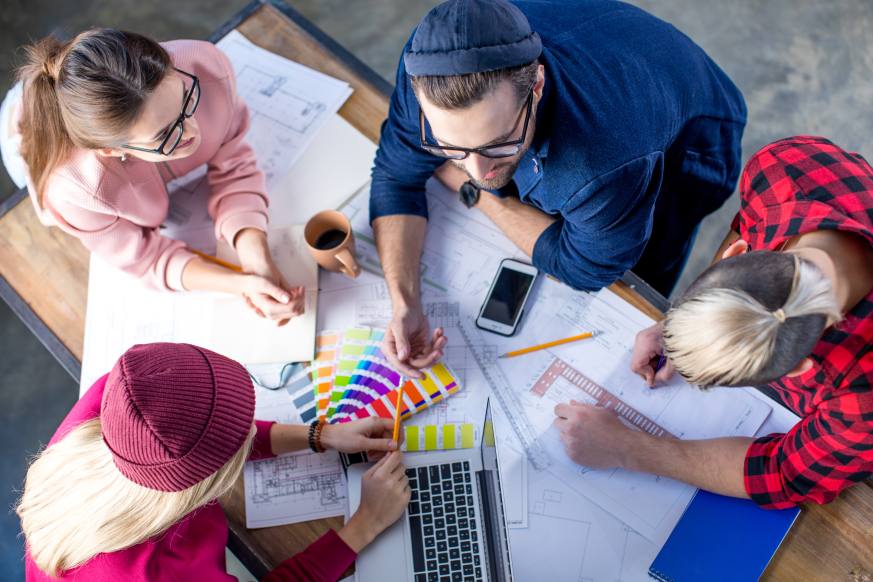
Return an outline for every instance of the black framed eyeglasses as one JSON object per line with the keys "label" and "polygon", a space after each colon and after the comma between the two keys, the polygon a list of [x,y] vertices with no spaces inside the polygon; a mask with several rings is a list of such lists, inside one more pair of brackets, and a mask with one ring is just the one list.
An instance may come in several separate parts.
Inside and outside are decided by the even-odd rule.
{"label": "black framed eyeglasses", "polygon": [[[475,148],[449,147],[427,142],[425,127],[425,118],[423,112],[419,107],[420,137],[420,147],[432,154],[444,158],[456,160],[466,159],[470,154],[474,153],[489,158],[504,158],[516,155],[523,148],[532,111],[533,99],[533,89],[531,89],[523,109],[524,113],[523,129],[519,139]],[[513,130],[519,124],[517,120]]]}
{"label": "black framed eyeglasses", "polygon": [[191,88],[183,94],[183,103],[181,112],[174,124],[167,130],[160,144],[157,148],[147,148],[125,144],[121,146],[122,148],[149,153],[156,153],[161,155],[170,156],[175,150],[181,141],[184,131],[184,120],[192,117],[197,109],[201,95],[199,83],[199,79],[194,75],[176,68],[176,71],[188,77],[192,80]]}

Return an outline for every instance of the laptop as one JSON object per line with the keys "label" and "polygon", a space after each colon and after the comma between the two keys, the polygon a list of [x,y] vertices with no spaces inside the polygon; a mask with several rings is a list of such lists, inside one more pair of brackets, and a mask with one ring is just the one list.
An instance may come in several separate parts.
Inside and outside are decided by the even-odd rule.
{"label": "laptop", "polygon": [[[357,557],[356,568],[358,582],[439,582],[474,581],[507,582],[512,580],[508,541],[503,510],[502,496],[489,400],[479,448],[433,452],[405,453],[404,460],[412,494],[408,509],[398,521],[379,536]],[[371,465],[358,463],[348,468],[350,509],[353,513],[359,507],[362,476]]]}

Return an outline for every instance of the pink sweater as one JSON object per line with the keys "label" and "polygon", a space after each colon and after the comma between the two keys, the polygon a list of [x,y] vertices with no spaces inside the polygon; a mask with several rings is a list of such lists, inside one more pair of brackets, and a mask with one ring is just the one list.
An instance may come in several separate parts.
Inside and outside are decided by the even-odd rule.
{"label": "pink sweater", "polygon": [[[25,557],[26,580],[30,582],[72,581],[105,582],[153,582],[170,581],[227,582],[235,579],[226,573],[225,548],[228,537],[228,529],[224,513],[216,501],[196,510],[169,528],[161,535],[124,550],[98,555],[79,567],[65,572],[58,578],[50,578],[37,567],[28,553]],[[273,582],[288,580],[321,582],[336,581],[354,561],[357,556],[332,529],[302,552],[286,560],[268,575],[267,579]],[[99,379],[78,402],[63,421],[50,441],[49,446],[65,437],[76,426],[99,415],[107,375]],[[272,457],[269,433],[272,422],[256,421],[257,431],[250,459]]]}
{"label": "pink sweater", "polygon": [[179,40],[163,44],[176,67],[197,76],[201,86],[201,99],[194,117],[198,121],[202,136],[202,143],[190,157],[167,162],[151,163],[128,157],[126,161],[101,156],[90,150],[76,150],[66,162],[52,172],[46,183],[43,211],[39,209],[33,184],[29,183],[30,196],[43,223],[56,226],[79,239],[87,248],[120,269],[159,289],[182,290],[181,275],[186,264],[194,256],[183,243],[161,235],[158,228],[167,217],[169,200],[166,183],[208,163],[207,177],[211,192],[207,210],[215,222],[216,238],[222,238],[231,243],[241,228],[252,227],[266,231],[268,202],[264,175],[257,167],[254,151],[244,138],[249,126],[248,109],[236,92],[234,71],[227,57],[211,43],[199,41]]}

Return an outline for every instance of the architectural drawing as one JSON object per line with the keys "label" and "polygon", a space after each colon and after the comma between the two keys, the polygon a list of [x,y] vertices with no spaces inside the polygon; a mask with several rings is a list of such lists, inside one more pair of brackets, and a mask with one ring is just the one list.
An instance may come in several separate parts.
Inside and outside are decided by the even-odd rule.
{"label": "architectural drawing", "polygon": [[322,507],[335,505],[345,498],[340,474],[330,472],[309,474],[310,465],[314,463],[310,455],[302,456],[283,456],[268,462],[255,462],[252,472],[252,485],[251,498],[253,504],[271,503],[286,497],[303,496],[310,496]]}
{"label": "architectural drawing", "polygon": [[320,129],[352,93],[348,84],[278,56],[255,45],[237,31],[232,31],[216,45],[228,56],[235,70],[237,81],[237,92],[249,108],[250,126],[247,138],[255,151],[259,165],[266,175],[268,189],[276,188],[290,168],[300,157]]}
{"label": "architectural drawing", "polygon": [[248,527],[253,528],[294,523],[344,514],[347,507],[347,492],[345,480],[337,455],[333,453],[316,454],[307,452],[245,463],[244,475],[246,499],[246,519]]}

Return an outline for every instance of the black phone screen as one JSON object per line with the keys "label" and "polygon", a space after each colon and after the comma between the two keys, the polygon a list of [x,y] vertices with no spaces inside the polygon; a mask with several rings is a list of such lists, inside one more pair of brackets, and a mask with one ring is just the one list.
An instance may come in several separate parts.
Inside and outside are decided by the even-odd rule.
{"label": "black phone screen", "polygon": [[482,317],[509,326],[514,325],[526,295],[534,279],[533,275],[521,272],[508,268],[502,268],[499,273],[490,295],[483,311]]}

